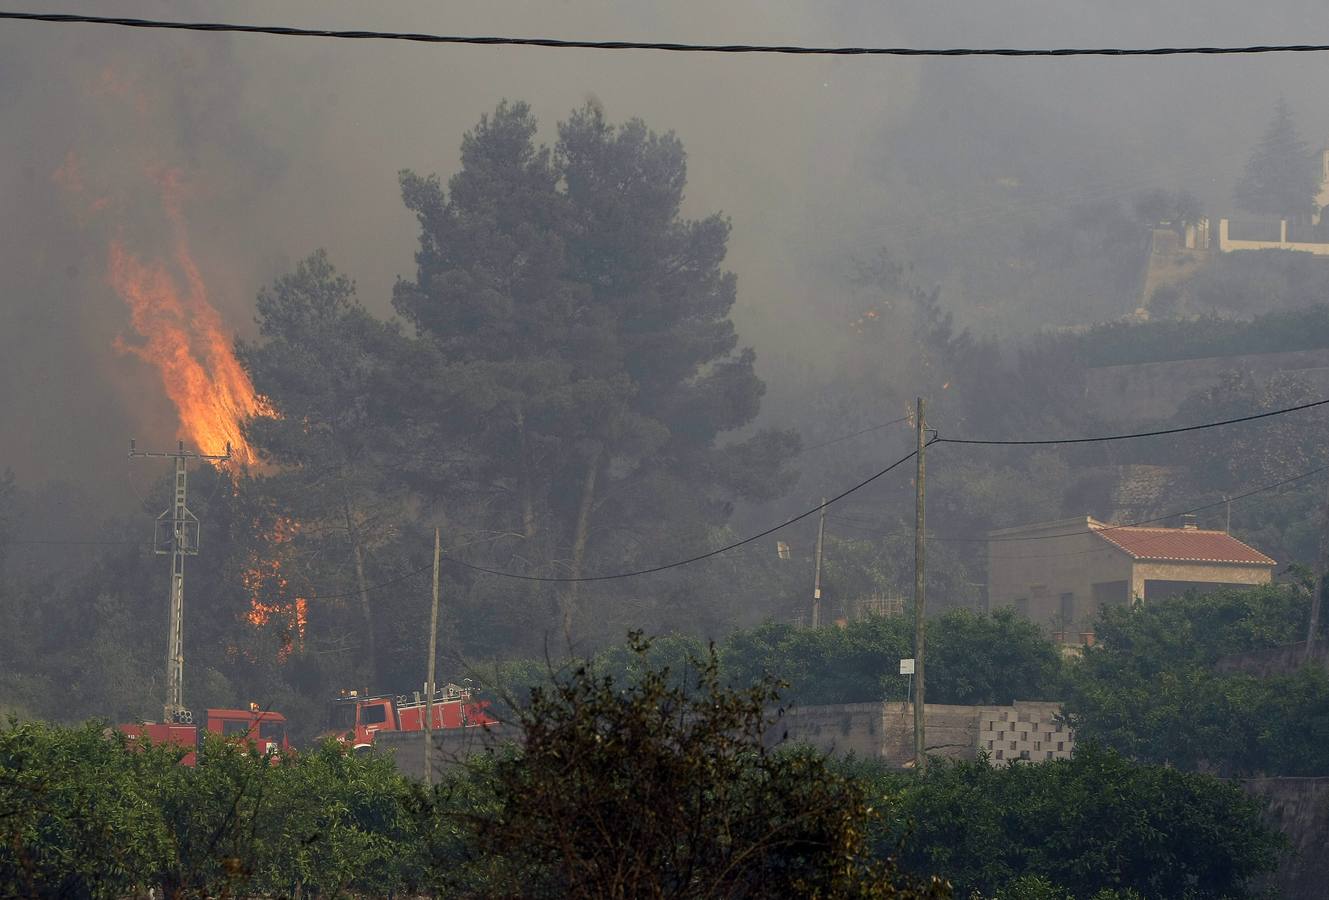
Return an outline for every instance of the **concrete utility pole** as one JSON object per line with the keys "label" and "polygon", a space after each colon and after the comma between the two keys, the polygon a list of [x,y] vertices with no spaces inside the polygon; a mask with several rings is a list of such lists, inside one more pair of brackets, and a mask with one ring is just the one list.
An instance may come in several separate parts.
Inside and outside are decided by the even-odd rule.
{"label": "concrete utility pole", "polygon": [[440,594],[440,572],[441,546],[440,529],[436,527],[433,563],[433,582],[429,642],[429,655],[427,667],[426,698],[424,774],[425,785],[432,785],[432,758],[433,754],[432,733],[432,722],[433,700],[435,692],[435,677],[436,651]]}
{"label": "concrete utility pole", "polygon": [[1321,531],[1318,544],[1310,617],[1306,647],[1306,661],[1313,661],[1314,647],[1318,631],[1322,593],[1324,589],[1326,558],[1329,553],[1329,492],[1327,490]]}
{"label": "concrete utility pole", "polygon": [[224,455],[210,455],[185,450],[181,441],[175,451],[139,451],[131,439],[129,457],[169,458],[175,461],[175,481],[172,507],[156,517],[153,552],[160,555],[171,554],[172,562],[169,602],[166,695],[164,706],[164,722],[192,722],[192,715],[183,703],[183,636],[184,558],[198,553],[199,521],[186,506],[187,482],[186,461],[192,459],[219,462],[231,459],[231,449],[228,442]]}
{"label": "concrete utility pole", "polygon": [[813,601],[811,616],[811,623],[813,628],[819,627],[821,610],[821,577],[823,546],[827,511],[826,500],[824,496],[821,501],[820,517],[816,547]]}
{"label": "concrete utility pole", "polygon": [[925,642],[925,457],[926,440],[925,419],[925,404],[922,398],[916,400],[916,518],[915,553],[915,589],[914,594],[915,616],[914,726],[915,768],[919,771],[926,770],[925,733],[925,664],[924,660]]}

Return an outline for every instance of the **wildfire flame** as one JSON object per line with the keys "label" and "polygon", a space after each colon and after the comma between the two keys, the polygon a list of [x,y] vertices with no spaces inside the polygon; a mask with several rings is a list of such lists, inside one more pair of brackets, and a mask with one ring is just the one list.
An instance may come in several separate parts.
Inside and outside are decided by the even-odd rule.
{"label": "wildfire flame", "polygon": [[229,336],[216,309],[212,305],[190,247],[179,202],[179,176],[172,171],[161,178],[165,210],[174,238],[173,261],[181,280],[177,280],[164,261],[145,262],[130,252],[120,240],[112,240],[109,249],[109,282],[130,309],[132,325],[143,342],[132,345],[120,339],[116,345],[158,368],[165,392],[178,410],[182,432],[202,453],[221,454],[229,443],[234,460],[246,467],[256,464],[256,456],[243,437],[242,424],[248,418],[268,412],[256,395],[252,382],[234,355]]}
{"label": "wildfire flame", "polygon": [[[168,170],[157,177],[173,239],[172,267],[165,261],[146,261],[130,252],[121,240],[112,240],[109,247],[109,282],[129,308],[133,326],[142,342],[131,344],[119,339],[117,346],[157,368],[166,394],[179,411],[180,433],[205,454],[220,454],[229,445],[233,461],[243,468],[253,467],[259,460],[243,435],[243,422],[257,415],[273,415],[256,394],[254,386],[233,352],[231,339],[208,295],[207,289],[190,247],[182,210],[183,185],[178,172]],[[288,599],[288,581],[281,571],[281,545],[289,543],[299,529],[297,523],[279,519],[269,536],[271,551],[266,557],[255,552],[241,578],[251,602],[244,619],[257,629],[275,621],[284,625],[278,659],[284,661],[295,647],[302,646],[307,622],[307,601],[303,598]]]}
{"label": "wildfire flame", "polygon": [[[108,242],[108,282],[128,306],[137,341],[115,340],[116,348],[146,361],[158,371],[165,393],[179,412],[179,437],[188,440],[201,453],[217,455],[229,445],[237,470],[258,466],[257,455],[244,438],[243,423],[254,416],[275,414],[255,393],[254,386],[233,352],[230,336],[212,303],[189,242],[182,206],[187,187],[179,169],[155,168],[146,173],[160,191],[162,206],[171,237],[171,251],[165,258],[152,260],[135,254],[121,238]],[[282,624],[280,660],[285,660],[294,648],[303,646],[309,604],[304,598],[290,598],[288,580],[281,570],[283,549],[298,532],[298,524],[283,518],[273,528],[267,552],[253,551],[241,580],[250,600],[244,620],[257,629],[274,622]],[[78,155],[71,149],[50,177],[75,203],[79,224],[88,225],[95,216],[113,208],[111,198],[93,189],[97,179],[89,177]],[[127,102],[141,120],[151,116],[150,103],[135,78],[108,66],[88,89],[93,96]]]}
{"label": "wildfire flame", "polygon": [[[242,576],[242,580],[251,597],[250,608],[244,619],[255,628],[261,628],[275,621],[284,626],[280,634],[282,646],[278,653],[278,659],[284,661],[293,649],[303,646],[308,614],[308,604],[305,598],[286,599],[290,583],[283,573],[280,546],[289,543],[299,530],[299,524],[283,516],[276,522],[269,537],[276,550],[268,559],[252,558],[250,567]],[[281,599],[270,602],[264,599],[264,587],[270,584]]]}

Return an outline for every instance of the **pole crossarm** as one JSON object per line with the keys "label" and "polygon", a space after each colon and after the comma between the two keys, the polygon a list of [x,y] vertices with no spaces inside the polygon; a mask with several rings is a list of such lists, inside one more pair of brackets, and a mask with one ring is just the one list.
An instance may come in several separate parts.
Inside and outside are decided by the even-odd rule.
{"label": "pole crossarm", "polygon": [[232,457],[232,449],[230,443],[226,444],[224,454],[206,454],[196,451],[185,449],[181,441],[176,450],[141,450],[136,447],[136,442],[131,440],[128,454],[129,458],[172,458],[195,459],[203,461],[229,461]]}

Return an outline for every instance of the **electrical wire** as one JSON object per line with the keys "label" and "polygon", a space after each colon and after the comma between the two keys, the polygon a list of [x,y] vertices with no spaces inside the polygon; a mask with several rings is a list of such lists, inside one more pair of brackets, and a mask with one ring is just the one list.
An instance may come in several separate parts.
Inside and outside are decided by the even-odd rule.
{"label": "electrical wire", "polygon": [[750,536],[713,550],[675,562],[638,570],[604,575],[572,577],[553,577],[526,575],[474,565],[454,558],[447,558],[453,563],[463,568],[485,574],[525,581],[561,583],[578,583],[617,580],[652,574],[702,561],[725,553],[756,541],[817,513],[842,499],[867,486],[917,455],[916,449],[872,475],[824,502],[781,523]]}
{"label": "electrical wire", "polygon": [[817,444],[802,448],[799,453],[804,453],[819,449],[869,433],[910,420],[911,416],[905,416],[872,426]]}
{"label": "electrical wire", "polygon": [[15,539],[13,540],[0,540],[0,546],[52,545],[65,546],[100,545],[109,545],[124,546],[137,545],[145,547],[152,547],[150,542],[134,540],[106,540],[90,539],[86,540],[72,539]]}
{"label": "electrical wire", "polygon": [[316,590],[306,588],[295,592],[301,594],[308,594],[311,599],[320,601],[352,598],[398,584],[432,569],[433,565],[432,561],[421,566],[382,582],[367,586],[362,590],[358,589],[339,593],[321,593]]}
{"label": "electrical wire", "polygon": [[[1117,529],[1140,527],[1158,523],[1170,519],[1193,514],[1222,506],[1228,503],[1245,499],[1255,495],[1279,488],[1329,470],[1329,465],[1323,465],[1311,470],[1210,503],[1148,519],[1117,525],[1109,525],[1096,529],[1087,529],[1059,534],[1021,537],[993,538],[984,542],[1012,542],[1049,539],[1091,533],[1100,533]],[[978,542],[984,539],[938,538],[936,540],[959,542],[971,541]]]}
{"label": "electrical wire", "polygon": [[[883,469],[825,502],[763,531],[727,545],[683,560],[638,570],[595,576],[562,577],[529,575],[475,565],[453,557],[444,557],[450,562],[470,571],[522,581],[552,583],[578,583],[617,580],[652,574],[709,559],[758,540],[821,511],[880,478],[916,455],[918,451],[913,451]],[[1195,431],[1262,419],[1326,405],[1329,398],[1282,409],[1209,423],[1148,432],[1079,438],[1009,441],[946,438],[934,433],[924,446],[942,443],[985,445],[1041,445],[1067,443],[1091,443],[1167,435]],[[370,591],[393,585],[432,568],[429,564],[365,589]],[[826,442],[832,443],[895,424],[909,417],[904,417]],[[1249,493],[1257,493],[1323,471],[1323,467],[1276,484],[1257,489]],[[323,599],[335,599],[356,596],[363,592],[358,590],[337,594],[310,593]],[[21,543],[95,543],[130,544],[138,541],[84,542],[38,541],[34,540]],[[1153,521],[1189,513],[1174,513]],[[1196,512],[1216,504],[1187,511]],[[979,540],[975,539],[947,539],[952,540]],[[1069,535],[1052,535],[1047,538]],[[1135,526],[1111,526],[1119,528]]]}
{"label": "electrical wire", "polygon": [[[431,562],[385,581],[364,588],[363,593],[367,593],[405,581],[432,569],[433,563]],[[323,593],[314,588],[307,587],[297,590],[293,589],[293,593],[308,594],[313,599],[322,600],[344,599],[359,596],[363,592],[359,589],[338,593]],[[459,545],[454,545],[453,549],[458,549],[481,543],[492,542],[508,535],[498,535],[493,537],[468,541]],[[441,555],[441,559],[450,559],[446,556]]]}
{"label": "electrical wire", "polygon": [[[1172,519],[1205,511],[1238,501],[1297,482],[1329,470],[1329,463],[1304,472],[1230,496],[1214,502],[1164,514],[1157,517],[1097,528],[1089,528],[1043,535],[978,538],[930,536],[926,538],[928,542],[957,543],[999,543],[1040,541],[1091,534],[1099,534],[1119,529],[1143,527]],[[912,534],[911,531],[884,527],[884,523],[832,514],[827,518],[850,528],[889,537]],[[1045,557],[1000,557],[1005,558],[1049,558]]]}
{"label": "electrical wire", "polygon": [[1323,406],[1329,403],[1329,398],[1317,401],[1241,417],[1195,425],[1144,432],[1075,438],[1016,440],[974,439],[938,437],[937,443],[996,446],[1022,446],[1095,443],[1162,436],[1191,432],[1263,419]]}
{"label": "electrical wire", "polygon": [[1203,55],[1250,55],[1282,53],[1315,53],[1329,51],[1329,44],[1275,44],[1232,46],[1189,46],[1138,48],[941,48],[751,44],[715,44],[622,40],[557,39],[544,37],[472,36],[368,30],[342,30],[265,25],[178,21],[68,14],[0,11],[0,19],[63,24],[94,24],[146,29],[257,34],[291,37],[312,37],[357,40],[378,40],[436,44],[529,47],[600,50],[647,50],[686,53],[763,54],[818,56],[961,57],[1125,57]]}
{"label": "electrical wire", "polygon": [[[696,556],[644,569],[603,575],[574,577],[535,576],[495,569],[469,563],[451,556],[441,555],[441,559],[467,570],[498,577],[531,582],[564,583],[575,583],[617,580],[652,574],[702,561],[729,552],[758,540],[810,516],[865,487],[917,455],[915,450],[846,490],[822,503],[779,524],[745,538]],[[370,592],[399,583],[432,569],[432,562],[385,581],[365,588],[364,593]],[[325,594],[310,590],[306,590],[314,599],[325,600],[347,598],[360,595],[363,591],[357,590],[334,594]]]}

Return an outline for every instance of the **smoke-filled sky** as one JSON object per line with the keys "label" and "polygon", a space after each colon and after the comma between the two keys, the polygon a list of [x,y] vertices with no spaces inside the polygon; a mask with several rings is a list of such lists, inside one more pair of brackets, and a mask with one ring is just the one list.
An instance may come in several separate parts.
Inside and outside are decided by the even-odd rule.
{"label": "smoke-filled sky", "polygon": [[[776,396],[787,372],[819,364],[819,309],[844,288],[852,257],[878,247],[965,264],[956,224],[998,229],[1012,215],[1159,187],[1191,189],[1217,214],[1230,204],[1230,187],[1279,96],[1287,98],[1311,144],[1329,143],[1329,106],[1321,102],[1329,55],[1238,58],[1019,60],[834,59],[466,47],[141,31],[0,21],[0,398],[0,461],[28,484],[55,477],[85,480],[102,497],[119,493],[126,441],[165,446],[175,438],[176,420],[156,372],[122,346],[134,342],[128,311],[107,280],[108,244],[117,239],[143,260],[171,260],[173,236],[159,186],[166,172],[178,173],[188,237],[211,299],[229,329],[247,332],[256,291],[319,246],[358,283],[363,301],[386,314],[394,278],[412,275],[415,224],[396,193],[398,169],[451,174],[463,132],[503,97],[530,101],[551,139],[555,121],[592,96],[617,120],[639,115],[657,130],[675,130],[689,150],[688,212],[725,211],[734,222],[730,264],[740,277],[739,324]],[[1329,7],[1313,0],[1178,0],[1026,0],[874,2],[591,2],[311,2],[13,2],[9,8],[452,33],[693,41],[921,45],[1152,45],[1304,42],[1329,40]]]}

